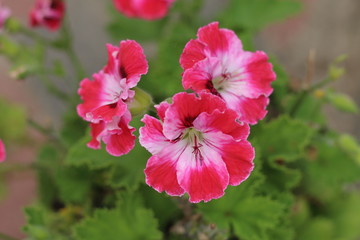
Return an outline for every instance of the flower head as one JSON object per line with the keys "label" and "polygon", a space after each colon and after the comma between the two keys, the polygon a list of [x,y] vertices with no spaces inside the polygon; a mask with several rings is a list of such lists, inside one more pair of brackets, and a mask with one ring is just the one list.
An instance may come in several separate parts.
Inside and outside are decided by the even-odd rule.
{"label": "flower head", "polygon": [[171,5],[175,0],[113,0],[116,8],[121,12],[128,17],[141,18],[148,20],[152,20],[157,19],[164,17],[167,13]]}
{"label": "flower head", "polygon": [[202,91],[197,98],[196,94],[179,93],[174,96],[172,104],[164,102],[156,107],[160,120],[146,114],[142,120],[146,125],[140,129],[140,143],[153,155],[148,161],[145,171],[146,183],[160,192],[164,191],[173,196],[179,196],[187,192],[191,202],[209,201],[222,196],[228,185],[238,185],[248,177],[253,168],[254,151],[251,145],[246,139],[249,133],[249,125],[238,123],[236,112],[227,108],[225,103],[218,97]]}
{"label": "flower head", "polygon": [[6,155],[5,146],[1,139],[0,140],[0,162],[2,162],[6,159]]}
{"label": "flower head", "polygon": [[3,6],[1,2],[0,3],[0,29],[1,31],[4,27],[4,25],[6,21],[10,16],[11,14],[11,10],[8,8]]}
{"label": "flower head", "polygon": [[136,86],[142,75],[147,73],[148,65],[142,48],[137,42],[130,40],[120,42],[120,47],[116,47],[109,44],[107,45],[108,51],[108,64],[99,72],[93,75],[94,80],[86,79],[82,79],[78,92],[84,102],[77,106],[77,112],[83,119],[90,122],[92,139],[88,144],[89,148],[100,149],[102,140],[106,145],[106,149],[111,155],[118,156],[128,153],[135,146],[135,137],[132,133],[135,129],[129,126],[131,119],[131,114],[128,107],[133,103],[134,99],[135,91],[130,89]]}
{"label": "flower head", "polygon": [[80,84],[80,88],[78,92],[84,102],[77,106],[78,114],[86,120],[95,123],[102,121],[108,122],[112,121],[114,116],[122,116],[127,110],[127,104],[134,98],[134,91],[130,89],[136,86],[142,75],[147,73],[148,65],[141,46],[137,42],[130,40],[120,42],[120,47],[116,47],[109,44],[107,45],[109,58],[107,66],[105,66],[103,70],[98,73],[93,75],[94,80],[84,79]]}
{"label": "flower head", "polygon": [[33,9],[31,10],[30,15],[30,23],[32,27],[43,26],[47,28],[52,31],[55,31],[59,29],[61,25],[62,20],[65,14],[65,3],[61,0],[37,0]]}
{"label": "flower head", "polygon": [[189,41],[185,47],[180,59],[180,64],[184,70],[182,82],[185,89],[191,89],[196,92],[205,91],[209,92],[222,98],[226,103],[228,107],[236,111],[239,115],[240,120],[248,123],[253,124],[265,117],[267,112],[266,107],[269,101],[269,96],[272,92],[271,82],[276,78],[275,74],[272,69],[272,65],[268,62],[268,58],[264,52],[258,51],[254,53],[243,50],[241,41],[232,30],[224,29],[219,29],[217,21],[204,27],[200,28],[197,35],[198,39]]}

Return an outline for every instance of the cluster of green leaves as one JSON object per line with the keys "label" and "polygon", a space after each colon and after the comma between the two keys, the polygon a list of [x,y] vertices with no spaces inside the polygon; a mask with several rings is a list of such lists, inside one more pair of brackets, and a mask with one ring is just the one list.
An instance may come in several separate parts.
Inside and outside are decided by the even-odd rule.
{"label": "cluster of green leaves", "polygon": [[[355,239],[360,236],[360,230],[356,225],[360,211],[360,194],[356,182],[360,180],[360,147],[353,137],[336,133],[327,126],[326,117],[320,112],[325,103],[345,112],[358,113],[357,106],[350,98],[329,88],[328,84],[343,75],[343,70],[339,65],[344,58],[339,58],[330,65],[329,74],[321,81],[301,89],[293,89],[285,71],[272,59],[277,76],[267,119],[252,127],[250,141],[256,149],[255,169],[249,178],[239,186],[228,188],[224,197],[207,203],[191,204],[184,198],[174,198],[156,192],[145,184],[143,170],[150,155],[138,142],[129,154],[119,157],[110,156],[104,149],[96,150],[89,149],[86,144],[90,139],[85,123],[76,114],[72,105],[63,119],[63,127],[52,141],[43,146],[35,164],[39,186],[39,203],[25,209],[27,222],[24,228],[29,240],[73,240],[152,239],[183,240],[188,239],[229,240],[241,239],[250,240],[283,239]],[[117,42],[122,39],[133,39],[154,49],[148,56],[150,66],[148,75],[143,78],[139,85],[151,94],[156,104],[182,90],[179,57],[187,41],[196,37],[197,28],[208,23],[200,15],[204,0],[180,0],[175,2],[170,14],[163,19],[149,22],[142,20],[125,18],[111,7],[110,14],[112,20],[108,27],[109,32]],[[215,17],[221,27],[233,29],[241,37],[245,49],[254,49],[253,38],[256,33],[269,23],[287,18],[299,10],[302,6],[296,0],[230,0],[224,10]],[[0,42],[3,46],[0,51],[16,65],[32,64],[29,69],[43,68],[45,53],[43,47],[28,49],[16,44],[9,38],[2,36]],[[10,111],[8,116],[11,122],[24,119],[22,111]],[[130,124],[138,129],[141,125],[142,109],[140,108]],[[65,41],[56,41],[51,44],[56,48],[69,44],[70,37],[66,35]],[[61,63],[53,72],[62,72]],[[17,129],[6,128],[6,131],[19,131]],[[1,113],[6,105],[0,103]],[[30,54],[35,61],[27,61]],[[137,94],[146,94],[137,88]],[[9,136],[18,136],[12,132]]]}

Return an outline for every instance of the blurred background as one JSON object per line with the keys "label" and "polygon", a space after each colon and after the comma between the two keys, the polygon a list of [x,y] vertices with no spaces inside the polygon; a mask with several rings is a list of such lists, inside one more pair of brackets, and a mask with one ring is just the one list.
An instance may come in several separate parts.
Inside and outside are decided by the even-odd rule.
{"label": "blurred background", "polygon": [[[256,36],[256,49],[262,50],[278,59],[279,63],[283,65],[295,85],[300,83],[305,78],[308,65],[308,56],[312,51],[314,68],[313,81],[321,80],[326,74],[330,63],[337,57],[343,54],[348,56],[345,65],[346,73],[341,81],[333,84],[336,89],[350,95],[356,102],[360,104],[360,44],[360,1],[354,0],[301,0],[303,7],[301,13],[282,22],[270,25]],[[75,39],[75,48],[87,72],[91,73],[105,65],[107,56],[104,44],[112,41],[106,32],[105,27],[109,21],[108,12],[110,1],[87,0],[85,1],[68,1],[68,12]],[[41,123],[56,123],[59,116],[63,110],[60,103],[50,101],[45,89],[34,79],[28,79],[24,81],[16,81],[10,78],[8,73],[9,67],[5,59],[0,58],[0,96],[12,102],[25,107],[27,113],[34,119]],[[36,186],[33,174],[29,171],[24,171],[17,173],[11,174],[5,179],[7,187],[7,193],[6,198],[0,200],[0,231],[15,237],[24,237],[20,227],[24,225],[23,206],[32,203],[36,194]],[[360,139],[359,116],[337,112],[329,108],[325,110],[329,117],[330,125],[337,130],[349,133]],[[30,162],[36,157],[36,150],[42,141],[41,136],[33,132],[29,132],[30,138],[35,138],[32,144],[13,146],[8,146],[8,160],[15,162]],[[34,0],[4,0],[3,4],[11,8],[13,15],[26,24],[29,10],[34,4]],[[206,0],[206,8],[203,12],[204,18],[211,20],[217,10],[227,1]],[[146,51],[151,54],[151,45]]]}

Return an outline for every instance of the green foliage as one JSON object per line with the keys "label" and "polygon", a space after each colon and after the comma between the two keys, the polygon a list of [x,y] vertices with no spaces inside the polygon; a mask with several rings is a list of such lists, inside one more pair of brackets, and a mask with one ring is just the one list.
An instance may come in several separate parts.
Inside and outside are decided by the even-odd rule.
{"label": "green foliage", "polygon": [[19,106],[12,104],[11,104],[7,101],[0,99],[0,111],[2,115],[0,119],[0,138],[4,140],[5,141],[10,141],[19,140],[23,138],[24,138],[25,133],[26,121],[26,114],[23,108]]}
{"label": "green foliage", "polygon": [[268,123],[263,123],[258,125],[251,133],[254,141],[261,147],[261,154],[271,161],[279,160],[280,159],[284,161],[292,161],[298,159],[303,153],[305,146],[309,143],[310,139],[313,134],[314,130],[304,123],[298,120],[292,119],[286,116],[282,116]]}
{"label": "green foliage", "polygon": [[301,6],[299,1],[291,0],[231,0],[227,9],[220,17],[220,21],[228,27],[233,29],[249,31],[257,31],[262,28],[266,25],[272,22],[282,20],[288,17],[293,15],[299,11]]}
{"label": "green foliage", "polygon": [[232,187],[227,190],[225,196],[221,198],[199,206],[199,210],[204,216],[206,220],[217,225],[221,228],[227,228],[228,226],[232,226],[236,235],[242,239],[253,240],[260,240],[268,239],[268,230],[276,228],[283,213],[285,206],[280,202],[265,196],[263,196],[256,194],[256,190],[262,182],[261,176],[252,175],[248,180],[237,187]]}
{"label": "green foliage", "polygon": [[162,234],[157,228],[157,222],[151,211],[143,207],[140,200],[130,194],[131,195],[125,195],[118,203],[116,208],[112,209],[106,209],[96,210],[93,217],[83,220],[75,229],[76,240],[101,240],[105,239],[110,240],[118,240],[120,236],[123,239],[144,240],[142,239],[157,240],[162,239]]}
{"label": "green foliage", "polygon": [[340,93],[336,93],[332,91],[327,91],[326,93],[326,97],[329,103],[339,110],[342,111],[350,113],[358,113],[358,108],[355,102],[347,95]]}

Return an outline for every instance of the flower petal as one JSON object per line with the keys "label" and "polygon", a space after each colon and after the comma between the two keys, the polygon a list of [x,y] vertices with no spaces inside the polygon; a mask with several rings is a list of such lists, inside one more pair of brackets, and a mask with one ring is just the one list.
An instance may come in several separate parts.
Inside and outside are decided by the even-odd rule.
{"label": "flower petal", "polygon": [[154,154],[158,154],[165,148],[169,146],[170,142],[163,134],[162,131],[163,131],[163,127],[159,120],[155,118],[148,115],[145,115],[142,119],[141,121],[145,123],[145,126],[140,128],[140,133],[139,140],[141,145],[147,149],[150,153]]}
{"label": "flower petal", "polygon": [[132,134],[135,130],[136,129],[128,125],[131,119],[131,114],[127,111],[120,119],[117,126],[119,127],[119,129],[109,130],[107,135],[103,136],[103,140],[106,145],[106,148],[107,152],[114,156],[120,156],[128,153],[133,149],[135,145],[135,141],[136,137]]}
{"label": "flower petal", "polygon": [[202,201],[207,202],[213,199],[219,198],[224,195],[224,191],[229,183],[229,175],[226,166],[218,152],[204,144],[201,150],[202,159],[196,159],[195,155],[191,147],[187,147],[185,151],[181,155],[178,161],[177,167],[177,176],[180,186],[188,193],[190,197],[189,201],[195,203]]}
{"label": "flower petal", "polygon": [[222,158],[225,163],[230,176],[230,182],[229,184],[234,186],[238,185],[242,182],[248,178],[254,167],[253,161],[255,154],[254,149],[248,141],[244,140],[239,142],[231,141],[227,144],[223,146],[222,153]]}
{"label": "flower petal", "polygon": [[260,120],[261,120],[266,116],[267,112],[266,108],[269,102],[269,98],[264,96],[261,96],[255,99],[245,98],[232,95],[234,94],[230,94],[226,93],[228,94],[222,94],[222,96],[226,102],[229,108],[233,109],[234,110],[239,113],[239,120],[250,124],[255,124]]}
{"label": "flower petal", "polygon": [[164,191],[168,194],[172,196],[180,196],[184,194],[184,190],[179,186],[176,173],[176,162],[169,157],[172,155],[166,156],[168,157],[164,156],[160,157],[155,155],[148,160],[145,171],[144,172],[146,176],[146,183],[153,188],[159,192],[163,192]]}
{"label": "flower petal", "polygon": [[105,65],[104,71],[109,74],[113,75],[118,82],[122,79],[126,79],[127,88],[131,88],[136,86],[142,74],[146,74],[148,70],[148,64],[142,48],[136,41],[132,40],[120,41],[120,47],[116,47],[109,44],[107,45],[108,51],[108,63],[106,67]]}
{"label": "flower petal", "polygon": [[205,51],[205,45],[199,41],[197,40],[190,40],[186,45],[181,55],[180,60],[181,67],[185,70],[192,67],[194,64],[206,58]]}
{"label": "flower petal", "polygon": [[154,106],[156,108],[157,112],[158,115],[162,122],[163,120],[164,122],[165,114],[166,110],[169,108],[170,104],[168,102],[164,101],[159,104]]}
{"label": "flower petal", "polygon": [[218,57],[226,55],[236,55],[240,52],[242,52],[242,44],[240,40],[234,32],[230,30],[226,29],[219,29],[219,22],[213,22],[199,29],[198,33],[197,33],[199,41],[207,45],[207,57]]}
{"label": "flower petal", "polygon": [[181,93],[174,95],[173,99],[173,103],[168,109],[165,114],[164,125],[164,130],[163,132],[167,139],[173,140],[181,136],[182,133],[185,129],[193,126],[193,122],[200,113],[205,112],[211,113],[216,109],[223,111],[226,109],[226,105],[224,101],[218,97],[208,93],[201,92],[197,98],[195,94]]}
{"label": "flower petal", "polygon": [[[272,64],[268,62],[268,57],[264,52],[258,51],[254,53],[250,52],[244,52],[238,56],[238,62],[235,64],[232,64],[232,68],[236,68],[239,70],[231,69],[235,72],[238,71],[238,77],[231,78],[228,82],[228,86],[226,90],[236,95],[251,98],[257,98],[261,95],[269,96],[273,90],[271,86],[271,82],[275,80],[276,76],[272,68]],[[232,59],[232,62],[234,63],[236,59]]]}
{"label": "flower petal", "polygon": [[212,114],[206,113],[201,113],[194,122],[194,128],[203,133],[213,132],[217,132],[219,131],[225,134],[230,135],[236,140],[246,139],[249,135],[250,131],[248,124],[240,123],[236,120],[238,116],[236,112],[230,109],[226,109],[223,113],[216,109]]}
{"label": "flower petal", "polygon": [[105,128],[105,123],[102,121],[98,122],[100,123],[91,123],[90,125],[91,131],[91,135],[92,139],[91,140],[87,145],[89,148],[96,149],[100,149],[101,147],[101,143],[100,143],[102,135],[101,137],[101,135],[103,132]]}

